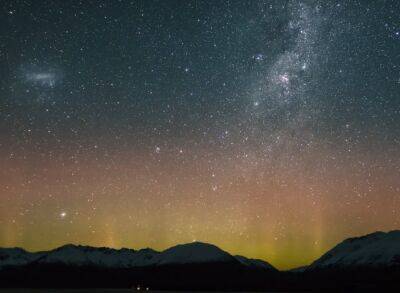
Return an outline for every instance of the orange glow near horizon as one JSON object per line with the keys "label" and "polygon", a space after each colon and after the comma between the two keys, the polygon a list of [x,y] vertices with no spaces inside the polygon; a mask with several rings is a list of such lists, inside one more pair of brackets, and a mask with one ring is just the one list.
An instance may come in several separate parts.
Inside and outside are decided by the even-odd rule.
{"label": "orange glow near horizon", "polygon": [[211,175],[207,166],[197,161],[176,163],[174,158],[153,164],[141,165],[148,159],[143,153],[139,155],[121,154],[99,160],[86,156],[83,163],[71,162],[60,167],[52,161],[38,162],[35,166],[9,159],[2,161],[12,173],[3,173],[0,221],[1,221],[0,246],[18,246],[30,250],[45,250],[69,243],[97,246],[139,248],[149,247],[159,250],[181,243],[200,241],[211,243],[233,254],[241,254],[248,257],[264,259],[281,270],[308,264],[344,238],[381,230],[397,229],[399,204],[396,191],[388,187],[393,186],[396,178],[390,175],[389,165],[382,171],[378,161],[363,163],[371,166],[370,171],[356,175],[350,166],[334,171],[309,170],[304,165],[289,169],[259,170],[226,161],[223,157],[216,159],[214,171]]}

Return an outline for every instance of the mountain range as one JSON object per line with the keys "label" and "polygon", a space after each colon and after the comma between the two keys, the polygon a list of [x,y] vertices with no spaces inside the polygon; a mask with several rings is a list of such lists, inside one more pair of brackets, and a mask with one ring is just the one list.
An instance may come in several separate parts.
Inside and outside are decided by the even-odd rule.
{"label": "mountain range", "polygon": [[19,248],[0,248],[0,269],[25,266],[30,265],[59,265],[83,267],[86,266],[108,268],[132,268],[158,266],[194,264],[221,263],[230,263],[263,270],[277,270],[267,262],[257,259],[250,259],[243,256],[233,256],[214,245],[198,242],[194,242],[175,246],[160,252],[148,248],[136,251],[132,249],[123,248],[118,250],[104,247],[98,248],[94,247],[69,244],[50,251],[31,253]]}
{"label": "mountain range", "polygon": [[243,256],[232,255],[211,244],[196,242],[175,246],[160,252],[148,248],[139,250],[125,249],[99,248],[69,244],[49,251],[37,252],[28,252],[20,248],[0,248],[0,287],[60,287],[64,288],[75,287],[134,287],[162,289],[187,290],[191,289],[204,290],[268,290],[331,289],[367,289],[400,288],[396,280],[400,279],[400,231],[377,232],[360,237],[346,239],[327,252],[308,266],[289,271],[279,271],[271,265],[263,260],[247,258]]}

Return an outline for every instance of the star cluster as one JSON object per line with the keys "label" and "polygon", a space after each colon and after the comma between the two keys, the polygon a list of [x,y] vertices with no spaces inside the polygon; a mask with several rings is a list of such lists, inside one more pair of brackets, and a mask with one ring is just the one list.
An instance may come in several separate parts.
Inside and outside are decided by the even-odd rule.
{"label": "star cluster", "polygon": [[399,228],[400,224],[400,96],[400,4],[396,0],[372,1],[194,1],[4,1],[0,13],[0,246],[20,246],[32,250],[50,249],[68,242],[100,246],[162,249],[175,244],[197,240],[213,243],[230,252],[265,259],[281,269],[309,263],[343,238],[369,232]]}

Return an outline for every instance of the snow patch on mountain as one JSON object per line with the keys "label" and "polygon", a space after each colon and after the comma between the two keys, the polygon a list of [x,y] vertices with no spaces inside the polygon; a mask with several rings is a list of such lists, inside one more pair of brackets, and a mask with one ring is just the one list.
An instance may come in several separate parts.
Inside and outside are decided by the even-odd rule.
{"label": "snow patch on mountain", "polygon": [[310,265],[308,269],[327,268],[339,268],[363,266],[369,267],[398,266],[400,265],[400,231],[393,231],[389,232],[377,232],[360,237],[352,238],[347,239],[326,253],[319,259]]}
{"label": "snow patch on mountain", "polygon": [[98,266],[114,268],[127,268],[132,267],[147,266],[155,263],[155,256],[159,253],[149,250],[143,250],[137,251],[124,248],[119,250],[108,248],[97,248],[86,246],[66,245],[49,252],[38,261],[39,263],[56,264],[62,263],[68,265],[91,266]]}

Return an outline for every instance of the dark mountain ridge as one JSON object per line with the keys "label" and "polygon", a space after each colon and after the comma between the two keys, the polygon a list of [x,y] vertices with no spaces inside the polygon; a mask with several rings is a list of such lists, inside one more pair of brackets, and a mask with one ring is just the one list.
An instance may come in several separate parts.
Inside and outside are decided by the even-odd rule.
{"label": "dark mountain ridge", "polygon": [[298,270],[279,271],[265,261],[232,255],[214,245],[198,242],[178,245],[159,252],[148,248],[137,250],[123,248],[117,249],[102,247],[98,248],[94,247],[68,244],[52,250],[32,253],[20,248],[0,248],[0,287],[55,287],[62,288],[105,287],[124,288],[140,286],[142,288],[180,290],[290,290],[365,290],[400,289],[397,281],[400,277],[400,231],[385,232],[378,232],[359,237],[347,239],[337,245],[311,264]]}

